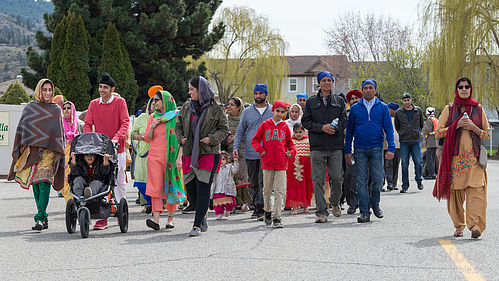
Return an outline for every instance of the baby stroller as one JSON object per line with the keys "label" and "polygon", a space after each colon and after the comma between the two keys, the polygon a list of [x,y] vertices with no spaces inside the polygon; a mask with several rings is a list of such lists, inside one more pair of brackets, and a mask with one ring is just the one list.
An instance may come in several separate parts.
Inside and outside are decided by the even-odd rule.
{"label": "baby stroller", "polygon": [[[128,229],[128,205],[126,199],[122,199],[117,204],[114,190],[118,171],[116,155],[119,144],[114,144],[107,135],[100,133],[86,133],[75,136],[71,144],[70,153],[74,152],[76,157],[81,157],[86,154],[94,154],[102,158],[105,153],[112,155],[108,162],[111,167],[111,172],[103,184],[104,191],[86,198],[75,195],[73,191],[73,185],[74,177],[68,174],[68,181],[70,186],[69,193],[75,199],[69,199],[66,206],[65,220],[68,233],[74,233],[78,221],[80,226],[80,230],[82,238],[87,238],[89,234],[90,223],[90,219],[107,219],[111,214],[112,205],[116,207],[119,226],[122,233],[126,233]],[[108,199],[109,193],[112,196]]]}

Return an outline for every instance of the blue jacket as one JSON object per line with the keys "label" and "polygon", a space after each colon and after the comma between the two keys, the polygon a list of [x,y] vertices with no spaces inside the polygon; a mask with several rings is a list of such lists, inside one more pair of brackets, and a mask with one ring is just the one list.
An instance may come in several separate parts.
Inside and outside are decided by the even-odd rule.
{"label": "blue jacket", "polygon": [[385,133],[388,145],[388,151],[395,152],[394,131],[389,111],[387,105],[375,97],[375,103],[371,109],[369,115],[364,103],[364,98],[363,98],[351,107],[346,130],[345,145],[345,154],[352,154],[352,141],[354,137],[354,148],[367,149],[384,146]]}
{"label": "blue jacket", "polygon": [[254,160],[260,159],[260,155],[256,152],[251,144],[251,141],[255,134],[259,126],[266,120],[273,117],[272,110],[272,105],[268,103],[262,116],[259,111],[258,111],[254,104],[253,105],[243,110],[240,120],[240,122],[235,134],[234,141],[233,149],[239,150],[241,144],[244,139],[244,155],[245,159]]}

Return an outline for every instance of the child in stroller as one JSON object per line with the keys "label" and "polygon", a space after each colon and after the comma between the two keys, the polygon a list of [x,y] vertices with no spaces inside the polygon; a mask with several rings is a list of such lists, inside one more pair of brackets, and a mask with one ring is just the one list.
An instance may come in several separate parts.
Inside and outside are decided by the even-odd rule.
{"label": "child in stroller", "polygon": [[73,183],[73,192],[76,196],[88,198],[94,195],[105,191],[104,182],[111,172],[111,168],[109,164],[110,154],[105,154],[102,156],[94,154],[88,154],[78,157],[77,158],[73,151],[71,154],[70,173],[74,178]]}

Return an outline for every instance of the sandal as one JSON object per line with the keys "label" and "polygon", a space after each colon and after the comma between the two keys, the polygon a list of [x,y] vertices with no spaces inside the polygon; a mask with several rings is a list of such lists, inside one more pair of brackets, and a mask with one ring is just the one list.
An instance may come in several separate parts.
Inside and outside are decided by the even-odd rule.
{"label": "sandal", "polygon": [[453,236],[456,237],[463,237],[463,231],[457,230],[455,231]]}
{"label": "sandal", "polygon": [[298,214],[298,210],[297,209],[293,209],[290,213],[290,215],[297,215]]}
{"label": "sandal", "polygon": [[161,229],[160,228],[159,224],[155,223],[153,220],[149,219],[146,220],[146,225],[151,228],[157,231]]}
{"label": "sandal", "polygon": [[173,221],[173,215],[170,216],[169,214],[168,217],[167,223],[165,227],[165,228],[169,229],[174,228]]}

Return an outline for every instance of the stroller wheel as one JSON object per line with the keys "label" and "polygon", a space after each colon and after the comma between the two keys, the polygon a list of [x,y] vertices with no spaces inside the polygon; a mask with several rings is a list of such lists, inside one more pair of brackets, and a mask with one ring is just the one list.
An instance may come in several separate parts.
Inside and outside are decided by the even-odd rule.
{"label": "stroller wheel", "polygon": [[83,208],[79,209],[79,218],[80,230],[82,238],[87,238],[89,235],[90,220],[89,213],[88,208],[87,210],[84,206]]}
{"label": "stroller wheel", "polygon": [[74,233],[76,228],[77,218],[77,209],[76,204],[73,199],[69,199],[66,206],[66,211],[65,216],[66,226],[68,233]]}
{"label": "stroller wheel", "polygon": [[128,205],[126,199],[124,199],[124,198],[120,200],[118,207],[118,220],[120,229],[122,233],[126,233],[128,229],[128,218],[129,220]]}

